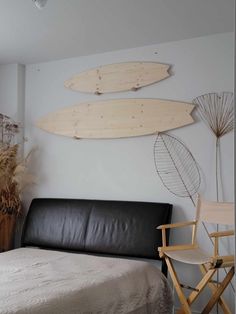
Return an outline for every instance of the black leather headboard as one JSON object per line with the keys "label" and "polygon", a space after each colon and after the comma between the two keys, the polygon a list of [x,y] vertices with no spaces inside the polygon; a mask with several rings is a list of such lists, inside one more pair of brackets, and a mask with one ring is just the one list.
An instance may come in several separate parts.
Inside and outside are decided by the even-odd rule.
{"label": "black leather headboard", "polygon": [[138,202],[116,201],[84,200],[62,199],[34,199],[31,204],[25,223],[22,236],[22,246],[34,246],[52,249],[99,253],[159,259],[157,248],[162,243],[161,232],[155,228],[161,224],[170,223],[172,210],[172,205],[163,203],[152,203]]}

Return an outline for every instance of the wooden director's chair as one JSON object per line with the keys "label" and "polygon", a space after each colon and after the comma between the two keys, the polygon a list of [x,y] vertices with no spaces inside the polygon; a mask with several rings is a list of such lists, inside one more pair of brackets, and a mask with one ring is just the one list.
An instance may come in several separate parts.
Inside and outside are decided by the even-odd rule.
{"label": "wooden director's chair", "polygon": [[[211,233],[210,237],[214,238],[214,254],[211,256],[200,248],[196,241],[197,226],[201,221],[211,223],[227,225],[234,225],[234,203],[211,202],[202,200],[198,195],[196,219],[193,221],[162,225],[157,228],[162,230],[162,247],[158,248],[160,256],[165,259],[172,280],[182,307],[177,313],[191,313],[190,306],[195,301],[207,284],[212,292],[212,296],[202,312],[203,314],[210,313],[216,303],[218,301],[224,313],[232,313],[224,300],[221,296],[225,289],[229,284],[234,275],[234,255],[220,256],[219,253],[219,237],[231,236],[234,235],[234,230],[230,230]],[[183,263],[199,265],[202,273],[203,277],[196,287],[194,288],[180,284],[180,283],[173,265],[172,259]],[[169,246],[166,242],[166,229],[184,227],[192,225],[192,239],[191,244]],[[230,269],[221,283],[218,284],[212,280],[212,278],[219,268],[228,268]],[[182,288],[188,288],[192,291],[187,299],[185,296]]]}

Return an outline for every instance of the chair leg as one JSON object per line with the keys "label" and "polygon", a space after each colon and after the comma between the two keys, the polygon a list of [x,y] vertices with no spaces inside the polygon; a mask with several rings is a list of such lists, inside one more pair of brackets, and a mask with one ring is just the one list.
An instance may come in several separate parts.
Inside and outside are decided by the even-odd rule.
{"label": "chair leg", "polygon": [[216,269],[212,269],[210,270],[209,270],[198,284],[196,287],[196,289],[199,291],[193,291],[189,296],[187,300],[189,304],[192,304],[194,302],[201,292],[209,282],[215,273],[216,271]]}
{"label": "chair leg", "polygon": [[170,259],[167,257],[165,257],[166,262],[168,267],[169,272],[176,290],[177,293],[181,304],[185,314],[191,314],[191,311],[188,303],[180,285],[178,278],[172,263]]}
{"label": "chair leg", "polygon": [[[190,305],[194,302],[205,287],[209,282],[209,281],[215,273],[216,271],[216,269],[212,269],[208,271],[201,280],[196,287],[196,290],[198,291],[193,291],[189,296],[187,299],[187,303]],[[185,313],[183,308],[182,308],[176,313],[178,314]]]}
{"label": "chair leg", "polygon": [[234,275],[234,267],[232,267],[225,277],[224,279],[218,287],[217,289],[202,312],[202,314],[206,314],[210,313],[210,312],[216,303],[219,299],[221,295],[224,291],[232,279]]}
{"label": "chair leg", "polygon": [[[231,311],[222,296],[219,299],[219,305],[220,305],[222,309],[224,314],[231,314]],[[209,281],[208,284],[209,287],[213,294],[214,293],[215,293],[217,289],[217,286],[213,283]],[[200,265],[200,269],[203,275],[205,275],[207,273],[207,269],[206,269],[205,265]]]}

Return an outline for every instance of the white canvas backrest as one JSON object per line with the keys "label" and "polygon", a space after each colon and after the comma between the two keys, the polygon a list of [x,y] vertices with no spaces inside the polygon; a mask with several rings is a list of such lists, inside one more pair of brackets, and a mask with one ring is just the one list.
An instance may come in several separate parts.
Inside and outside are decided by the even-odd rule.
{"label": "white canvas backrest", "polygon": [[234,203],[224,202],[220,202],[208,201],[204,200],[199,196],[198,196],[196,220],[211,223],[227,225],[234,225]]}

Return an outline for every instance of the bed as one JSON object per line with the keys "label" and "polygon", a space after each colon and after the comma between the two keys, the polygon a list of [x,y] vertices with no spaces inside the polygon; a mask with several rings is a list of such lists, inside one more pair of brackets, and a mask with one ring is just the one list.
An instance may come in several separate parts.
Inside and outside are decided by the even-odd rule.
{"label": "bed", "polygon": [[[158,203],[58,199],[33,199],[26,220],[22,236],[22,247],[11,251],[0,254],[0,314],[20,313],[45,314],[94,314],[123,314],[127,313],[138,314],[172,313],[172,294],[165,276],[153,262],[158,259],[157,247],[161,245],[161,234],[155,227],[161,224],[170,223],[171,218],[172,204]],[[161,271],[166,271],[164,263]]]}

